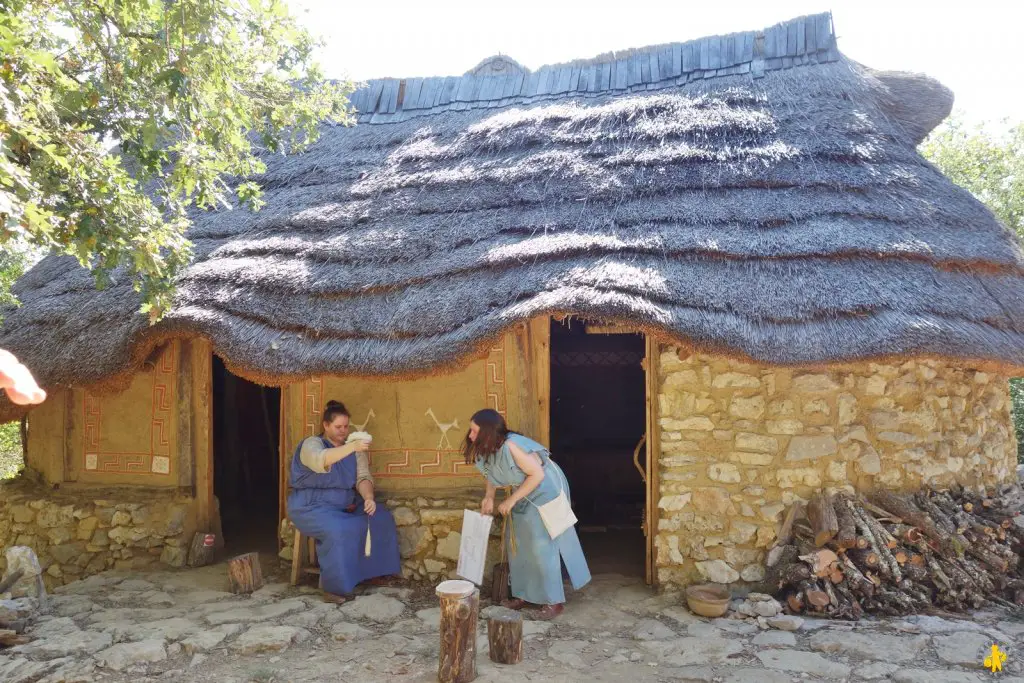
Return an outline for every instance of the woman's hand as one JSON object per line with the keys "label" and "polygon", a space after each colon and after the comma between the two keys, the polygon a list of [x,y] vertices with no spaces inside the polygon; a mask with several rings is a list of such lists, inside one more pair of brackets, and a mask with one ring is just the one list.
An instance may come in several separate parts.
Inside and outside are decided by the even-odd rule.
{"label": "woman's hand", "polygon": [[377,508],[375,500],[371,498],[367,498],[364,502],[364,510],[366,514],[371,516],[374,515]]}
{"label": "woman's hand", "polygon": [[494,497],[484,497],[481,503],[481,515],[493,515],[494,511]]}
{"label": "woman's hand", "polygon": [[39,387],[28,368],[19,362],[14,355],[4,349],[0,349],[0,391],[5,390],[13,403],[21,405],[28,405],[41,403],[46,397],[45,391]]}
{"label": "woman's hand", "polygon": [[353,443],[347,444],[352,448],[351,453],[364,453],[369,450],[370,442],[365,441],[361,440],[351,442]]}
{"label": "woman's hand", "polygon": [[508,516],[511,512],[513,508],[516,503],[516,501],[511,498],[506,498],[498,507],[498,512],[503,516]]}

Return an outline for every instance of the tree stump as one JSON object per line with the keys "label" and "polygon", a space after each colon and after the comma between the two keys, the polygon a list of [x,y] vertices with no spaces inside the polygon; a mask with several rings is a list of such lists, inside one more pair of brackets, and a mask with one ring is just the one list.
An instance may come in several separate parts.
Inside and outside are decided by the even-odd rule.
{"label": "tree stump", "polygon": [[187,560],[188,567],[198,567],[207,565],[213,562],[217,553],[222,545],[214,533],[196,532],[193,538]]}
{"label": "tree stump", "polygon": [[228,575],[230,592],[237,594],[250,594],[264,585],[258,553],[247,553],[235,557],[228,560]]}
{"label": "tree stump", "polygon": [[495,610],[488,620],[488,632],[489,654],[491,661],[503,664],[516,664],[522,661],[523,656],[522,637],[522,631],[523,619],[520,613],[510,609]]}
{"label": "tree stump", "polygon": [[439,683],[468,683],[476,678],[476,647],[479,600],[479,592],[471,582],[460,580],[450,580],[441,583],[436,590],[440,603],[441,614],[440,625],[440,647],[438,677]]}

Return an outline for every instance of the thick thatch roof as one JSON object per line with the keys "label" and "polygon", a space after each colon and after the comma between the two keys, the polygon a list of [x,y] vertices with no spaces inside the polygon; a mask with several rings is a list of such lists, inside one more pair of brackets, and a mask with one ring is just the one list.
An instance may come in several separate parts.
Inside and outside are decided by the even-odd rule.
{"label": "thick thatch roof", "polygon": [[460,360],[516,322],[549,311],[630,322],[704,348],[778,364],[838,362],[866,358],[924,355],[1024,366],[1024,255],[1013,237],[982,205],[919,157],[914,146],[950,111],[950,91],[924,76],[871,71],[839,55],[829,15],[800,18],[763,31],[663,46],[528,72],[509,58],[487,59],[463,77],[376,81],[354,95],[360,125],[325,129],[322,140],[303,155],[271,159],[265,178],[267,205],[258,215],[240,210],[199,215],[190,234],[198,256],[183,279],[175,308],[157,326],[149,327],[127,282],[96,293],[89,274],[67,258],[47,258],[22,279],[15,290],[25,305],[8,316],[0,342],[27,361],[47,384],[92,383],[132,371],[158,341],[174,336],[206,336],[233,369],[268,382],[322,373],[372,375],[425,373]]}

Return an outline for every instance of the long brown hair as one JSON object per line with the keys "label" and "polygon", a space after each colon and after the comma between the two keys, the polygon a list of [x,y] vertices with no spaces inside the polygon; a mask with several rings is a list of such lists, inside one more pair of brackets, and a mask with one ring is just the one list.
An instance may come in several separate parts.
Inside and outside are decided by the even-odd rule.
{"label": "long brown hair", "polygon": [[516,433],[508,428],[503,415],[492,409],[482,409],[473,414],[470,421],[480,428],[475,442],[470,440],[468,429],[464,439],[463,452],[466,464],[473,464],[480,458],[488,460],[501,448],[509,434]]}

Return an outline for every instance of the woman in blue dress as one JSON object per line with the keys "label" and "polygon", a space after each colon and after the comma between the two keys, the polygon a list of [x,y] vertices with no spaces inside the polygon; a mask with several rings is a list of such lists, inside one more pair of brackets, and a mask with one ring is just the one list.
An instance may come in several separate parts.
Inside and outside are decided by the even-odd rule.
{"label": "woman in blue dress", "polygon": [[542,606],[535,618],[543,620],[550,619],[562,613],[565,601],[562,570],[564,564],[573,588],[578,590],[589,582],[591,577],[575,528],[571,527],[555,538],[551,539],[537,508],[553,500],[563,491],[569,498],[569,488],[564,474],[543,445],[508,429],[503,417],[495,410],[485,409],[473,414],[464,445],[466,464],[474,464],[487,479],[485,496],[481,505],[482,514],[494,514],[496,488],[514,487],[496,510],[508,519],[511,531],[506,538],[510,569],[510,591],[512,599],[502,604],[513,609],[520,609],[529,604]]}
{"label": "woman in blue dress", "polygon": [[[291,491],[288,498],[288,517],[303,534],[315,538],[325,601],[343,603],[358,583],[400,573],[400,560],[395,521],[389,510],[375,503],[373,479],[370,475],[366,453],[370,444],[366,441],[346,442],[350,429],[350,416],[344,404],[330,400],[324,408],[321,435],[307,438],[295,449],[290,468]],[[370,554],[365,553],[368,530],[370,534]]]}

